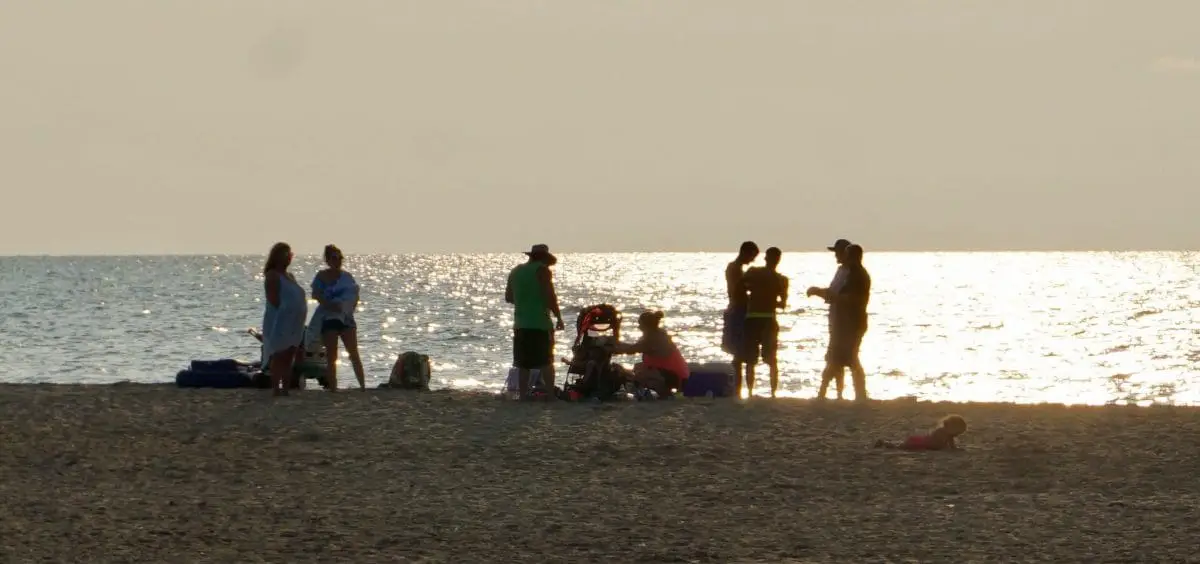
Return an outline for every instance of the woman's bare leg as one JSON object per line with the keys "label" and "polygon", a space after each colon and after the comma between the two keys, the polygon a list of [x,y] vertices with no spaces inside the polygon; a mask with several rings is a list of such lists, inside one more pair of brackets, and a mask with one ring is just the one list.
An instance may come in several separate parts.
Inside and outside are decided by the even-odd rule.
{"label": "woman's bare leg", "polygon": [[352,364],[353,369],[361,390],[365,390],[365,373],[361,359],[359,354],[356,330],[355,328],[350,328],[341,332],[341,338]]}
{"label": "woman's bare leg", "polygon": [[295,349],[294,347],[273,354],[270,361],[270,379],[274,395],[288,395],[288,383],[291,375],[294,369]]}
{"label": "woman's bare leg", "polygon": [[330,392],[336,392],[338,387],[336,368],[338,353],[338,345],[339,333],[336,331],[329,331],[322,334],[322,339],[326,352],[327,367],[326,378],[328,388]]}
{"label": "woman's bare leg", "polygon": [[[296,368],[300,366],[304,360],[305,350],[303,344],[300,346],[295,348],[295,352],[292,371],[296,373]],[[296,374],[297,384],[297,388],[303,391],[306,387],[306,377],[302,374]]]}

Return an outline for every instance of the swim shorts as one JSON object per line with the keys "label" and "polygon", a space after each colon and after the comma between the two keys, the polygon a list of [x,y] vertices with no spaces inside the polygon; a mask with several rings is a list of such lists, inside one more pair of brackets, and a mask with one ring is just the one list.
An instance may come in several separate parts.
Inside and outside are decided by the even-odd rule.
{"label": "swim shorts", "polygon": [[831,326],[829,343],[825,359],[828,364],[845,367],[853,365],[858,360],[860,347],[866,331],[866,327],[846,327],[835,324]]}
{"label": "swim shorts", "polygon": [[746,315],[746,309],[739,307],[730,307],[724,311],[724,325],[722,335],[722,350],[728,354],[733,355],[735,363],[740,360],[744,346],[744,338]]}
{"label": "swim shorts", "polygon": [[741,357],[745,362],[753,364],[758,362],[760,353],[763,361],[769,364],[776,362],[779,328],[777,319],[770,317],[756,318],[745,319],[743,351],[741,353]]}
{"label": "swim shorts", "polygon": [[553,350],[553,337],[551,331],[532,329],[515,329],[513,343],[513,365],[520,369],[541,369],[552,364]]}
{"label": "swim shorts", "polygon": [[337,318],[323,319],[321,326],[321,332],[322,334],[330,332],[340,332],[356,328],[356,324],[352,316],[345,319]]}

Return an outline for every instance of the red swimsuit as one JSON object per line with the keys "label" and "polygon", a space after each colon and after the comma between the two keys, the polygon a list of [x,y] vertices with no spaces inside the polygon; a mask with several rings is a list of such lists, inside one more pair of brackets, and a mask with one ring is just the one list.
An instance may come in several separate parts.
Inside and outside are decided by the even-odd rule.
{"label": "red swimsuit", "polygon": [[916,435],[908,437],[900,447],[906,450],[940,450],[939,446],[935,444],[930,435]]}

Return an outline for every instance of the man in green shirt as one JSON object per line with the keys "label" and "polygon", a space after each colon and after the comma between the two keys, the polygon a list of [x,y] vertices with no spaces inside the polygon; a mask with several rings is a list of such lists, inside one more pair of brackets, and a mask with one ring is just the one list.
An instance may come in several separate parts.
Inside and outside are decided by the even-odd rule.
{"label": "man in green shirt", "polygon": [[[550,252],[547,244],[534,245],[526,254],[529,258],[527,262],[513,268],[508,277],[505,294],[506,302],[514,305],[513,365],[518,369],[519,388],[522,398],[527,396],[533,383],[540,381],[543,386],[552,391],[555,379],[553,358],[554,330],[562,330],[564,326],[550,268],[558,260]],[[537,371],[539,376],[536,380],[531,378],[531,371]],[[550,321],[551,313],[557,322]]]}

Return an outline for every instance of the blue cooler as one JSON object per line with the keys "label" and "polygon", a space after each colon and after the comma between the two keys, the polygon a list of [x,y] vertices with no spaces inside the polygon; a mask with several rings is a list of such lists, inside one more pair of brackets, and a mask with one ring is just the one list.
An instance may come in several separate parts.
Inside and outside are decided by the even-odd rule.
{"label": "blue cooler", "polygon": [[700,397],[707,396],[710,392],[715,397],[732,397],[735,392],[733,369],[732,365],[727,363],[709,363],[697,365],[689,365],[690,375],[684,385],[682,392],[685,397]]}

